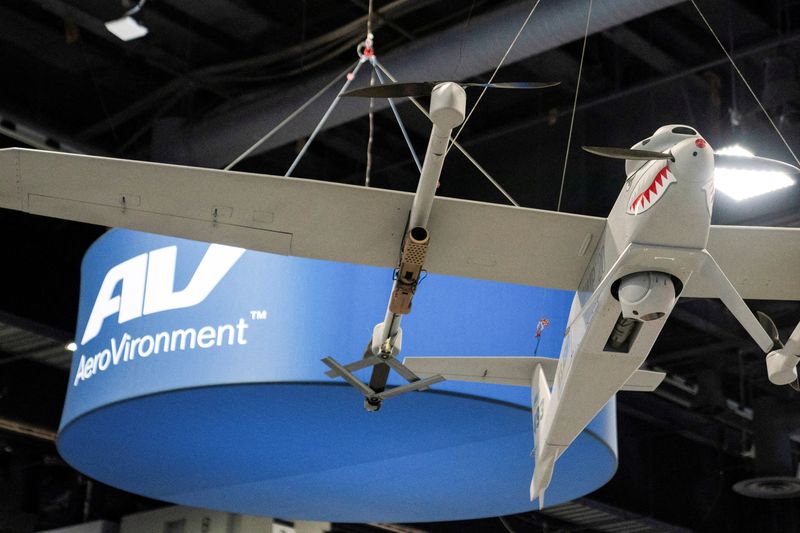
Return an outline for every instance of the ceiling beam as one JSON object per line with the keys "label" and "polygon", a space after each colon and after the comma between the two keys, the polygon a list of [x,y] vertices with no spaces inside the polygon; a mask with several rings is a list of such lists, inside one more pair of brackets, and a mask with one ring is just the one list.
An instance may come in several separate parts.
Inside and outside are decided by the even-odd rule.
{"label": "ceiling beam", "polygon": [[618,46],[647,64],[660,73],[665,74],[680,71],[683,67],[683,65],[659,48],[625,26],[618,26],[603,33],[603,35]]}
{"label": "ceiling beam", "polygon": [[[431,35],[394,50],[380,59],[398,79],[464,79],[489,71],[496,66],[531,8],[530,2],[516,2],[475,18],[470,24],[470,31],[465,34],[461,25]],[[216,167],[225,165],[283,119],[288,112],[299,107],[338,73],[328,72],[321,76],[273,89],[267,94],[246,96],[223,112],[186,127],[184,138],[191,150],[190,159],[178,162],[203,166]],[[555,3],[543,2],[506,59],[509,64],[580,38],[585,34],[587,3],[583,0],[563,0]],[[589,32],[595,33],[678,3],[683,0],[646,0],[622,3],[616,0],[595,0]],[[309,134],[335,94],[333,89],[327,98],[322,98],[308,109],[303,120],[292,122],[257,150],[264,151]],[[331,127],[367,114],[367,105],[350,104],[342,105],[326,126]],[[380,101],[376,107],[388,105]]]}
{"label": "ceiling beam", "polygon": [[[609,93],[584,101],[576,106],[576,111],[581,112],[628,98],[639,93],[653,90],[669,83],[677,82],[691,75],[723,65],[729,62],[726,56],[722,55],[716,59],[697,65],[688,67],[682,71],[663,76],[631,87],[619,89]],[[482,143],[545,123],[551,118],[546,113],[536,116],[524,118],[488,133],[476,136],[463,143],[466,146]],[[736,50],[731,55],[736,60],[764,53],[772,49],[795,42],[800,40],[800,31],[771,38],[746,48]],[[572,107],[563,107],[558,110],[558,117],[569,116],[572,112]]]}

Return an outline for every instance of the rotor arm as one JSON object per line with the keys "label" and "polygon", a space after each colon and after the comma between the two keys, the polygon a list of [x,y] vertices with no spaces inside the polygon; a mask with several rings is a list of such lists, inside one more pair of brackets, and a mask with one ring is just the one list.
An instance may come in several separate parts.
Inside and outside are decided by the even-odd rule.
{"label": "rotor arm", "polygon": [[773,340],[750,309],[711,255],[706,252],[706,259],[700,274],[715,288],[717,295],[725,306],[743,327],[765,354],[773,350]]}

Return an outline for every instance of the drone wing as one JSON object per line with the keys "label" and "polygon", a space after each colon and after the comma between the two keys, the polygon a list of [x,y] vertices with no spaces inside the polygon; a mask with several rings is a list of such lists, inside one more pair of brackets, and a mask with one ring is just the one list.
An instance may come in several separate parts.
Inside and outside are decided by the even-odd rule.
{"label": "drone wing", "polygon": [[[466,357],[446,356],[444,357],[406,357],[402,363],[418,376],[422,378],[439,375],[448,380],[519,386],[531,386],[531,376],[538,364],[549,387],[553,385],[557,371],[558,359],[545,357],[513,356]],[[665,378],[665,373],[640,369],[635,372],[620,390],[649,392],[655,390]]]}
{"label": "drone wing", "polygon": [[[242,247],[265,252],[395,268],[413,194],[310,180],[21,149],[4,149],[0,151],[0,208],[112,227],[120,227]],[[436,198],[428,229],[432,239],[425,266],[430,272],[571,290],[576,290],[605,224],[606,219],[444,198]]]}
{"label": "drone wing", "polygon": [[[797,266],[800,262],[800,228],[757,227],[737,226],[712,226],[707,249],[716,261],[724,274],[742,298],[747,299],[780,300],[800,300],[800,274],[797,270]],[[708,277],[693,275],[681,296],[713,298],[719,297],[718,288]]]}

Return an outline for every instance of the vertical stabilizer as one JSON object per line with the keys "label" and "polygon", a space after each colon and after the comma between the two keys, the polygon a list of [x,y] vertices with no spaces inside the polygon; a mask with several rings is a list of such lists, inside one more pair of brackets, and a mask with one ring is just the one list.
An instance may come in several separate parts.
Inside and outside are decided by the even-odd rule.
{"label": "vertical stabilizer", "polygon": [[531,377],[532,412],[534,441],[534,449],[533,454],[535,462],[533,475],[530,488],[530,495],[531,501],[539,498],[539,509],[544,506],[544,494],[551,480],[555,462],[559,447],[547,445],[547,436],[549,432],[549,427],[543,425],[544,419],[551,397],[545,374],[541,365],[537,364]]}

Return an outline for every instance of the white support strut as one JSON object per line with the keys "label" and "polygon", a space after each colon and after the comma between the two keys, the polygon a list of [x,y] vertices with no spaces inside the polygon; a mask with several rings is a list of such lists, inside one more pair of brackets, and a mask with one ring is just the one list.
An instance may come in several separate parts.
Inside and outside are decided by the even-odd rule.
{"label": "white support strut", "polygon": [[702,269],[702,276],[716,289],[718,297],[761,349],[767,354],[772,348],[773,341],[747,306],[741,296],[711,255],[706,252],[706,260]]}

